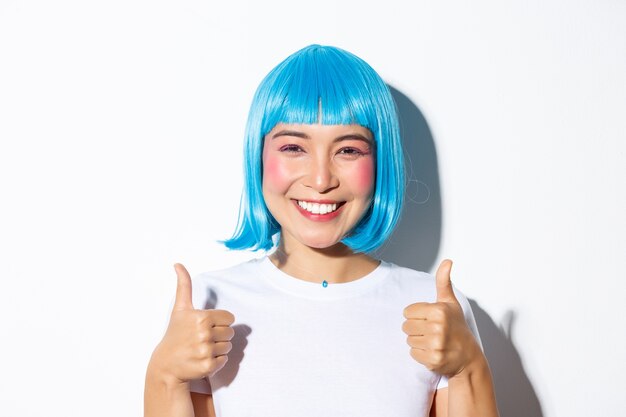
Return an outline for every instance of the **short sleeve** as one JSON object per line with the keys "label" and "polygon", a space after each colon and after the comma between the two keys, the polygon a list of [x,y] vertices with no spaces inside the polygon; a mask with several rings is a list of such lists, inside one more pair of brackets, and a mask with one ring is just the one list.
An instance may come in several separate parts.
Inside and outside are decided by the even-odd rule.
{"label": "short sleeve", "polygon": [[190,392],[193,392],[207,394],[212,394],[212,392],[210,384],[206,378],[201,378],[203,379],[191,380],[189,384],[189,388]]}
{"label": "short sleeve", "polygon": [[[484,351],[478,330],[475,318],[472,311],[471,307],[465,295],[453,286],[454,291],[455,295],[461,306],[463,310],[466,322],[470,330],[474,336],[479,345],[482,351],[483,349]],[[436,388],[437,390],[440,389],[448,387],[448,378],[442,375]]]}

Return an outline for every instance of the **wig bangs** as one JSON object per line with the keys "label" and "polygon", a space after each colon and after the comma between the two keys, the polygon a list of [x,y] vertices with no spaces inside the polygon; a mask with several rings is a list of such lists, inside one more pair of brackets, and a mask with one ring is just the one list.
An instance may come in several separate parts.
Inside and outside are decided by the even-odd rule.
{"label": "wig bangs", "polygon": [[376,103],[376,97],[371,87],[375,84],[364,75],[363,70],[367,64],[359,58],[344,51],[340,52],[334,49],[308,47],[285,60],[270,73],[265,81],[267,105],[263,112],[262,135],[266,134],[279,123],[294,124],[315,124],[334,125],[357,124],[372,130],[377,128],[377,111],[380,107],[380,103]]}

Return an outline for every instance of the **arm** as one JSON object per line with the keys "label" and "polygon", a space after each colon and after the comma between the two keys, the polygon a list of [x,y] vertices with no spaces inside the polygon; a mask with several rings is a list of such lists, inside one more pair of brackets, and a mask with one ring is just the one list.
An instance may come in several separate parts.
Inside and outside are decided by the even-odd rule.
{"label": "arm", "polygon": [[448,415],[448,388],[447,387],[436,390],[431,408],[430,410],[429,417],[440,417]]}
{"label": "arm", "polygon": [[474,416],[487,417],[498,417],[495,394],[491,374],[486,359],[481,353],[475,362],[468,365],[457,375],[449,379],[448,394],[448,417]]}
{"label": "arm", "polygon": [[436,391],[430,414],[430,417],[468,417],[472,416],[487,417],[499,417],[491,374],[485,357],[481,354],[474,363],[467,366],[460,373],[449,379],[448,387]]}
{"label": "arm", "polygon": [[147,417],[215,417],[215,414],[212,395],[193,392],[189,392],[189,383],[172,380],[166,378],[155,369],[156,365],[149,365],[146,377],[144,397],[144,416]]}
{"label": "arm", "polygon": [[146,375],[144,395],[144,417],[167,417],[171,416],[184,417],[194,417],[194,411],[187,382],[181,382],[172,378],[167,378],[156,368],[151,359]]}
{"label": "arm", "polygon": [[216,417],[213,402],[213,398],[211,394],[204,394],[192,392],[191,397],[195,414],[195,417]]}

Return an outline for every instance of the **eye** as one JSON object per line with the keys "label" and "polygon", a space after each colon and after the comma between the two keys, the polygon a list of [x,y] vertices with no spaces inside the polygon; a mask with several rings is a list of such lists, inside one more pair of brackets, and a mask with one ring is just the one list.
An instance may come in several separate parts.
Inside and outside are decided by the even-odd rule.
{"label": "eye", "polygon": [[293,153],[298,153],[303,151],[303,150],[300,146],[293,144],[287,144],[289,145],[285,145],[280,148],[280,152]]}
{"label": "eye", "polygon": [[357,157],[365,155],[369,153],[358,148],[352,147],[344,147],[339,150],[338,154],[343,155],[350,157]]}

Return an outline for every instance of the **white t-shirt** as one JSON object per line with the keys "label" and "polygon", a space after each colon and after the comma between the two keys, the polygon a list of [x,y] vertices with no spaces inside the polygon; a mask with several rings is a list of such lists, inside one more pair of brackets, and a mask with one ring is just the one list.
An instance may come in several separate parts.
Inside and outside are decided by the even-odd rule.
{"label": "white t-shirt", "polygon": [[[332,417],[378,417],[383,416],[406,417],[428,416],[435,389],[447,386],[447,379],[431,372],[411,357],[406,335],[402,330],[404,307],[417,302],[435,302],[436,293],[434,276],[382,261],[376,269],[364,277],[347,283],[323,285],[293,278],[280,270],[265,256],[221,271],[201,273],[193,278],[193,303],[195,308],[228,310],[235,316],[233,344],[226,366],[208,380],[191,381],[190,388],[192,392],[212,393],[216,417]],[[480,343],[474,318],[466,298],[455,289],[469,327]]]}

